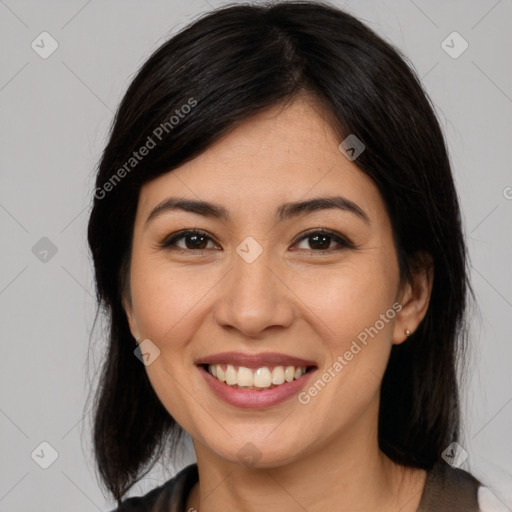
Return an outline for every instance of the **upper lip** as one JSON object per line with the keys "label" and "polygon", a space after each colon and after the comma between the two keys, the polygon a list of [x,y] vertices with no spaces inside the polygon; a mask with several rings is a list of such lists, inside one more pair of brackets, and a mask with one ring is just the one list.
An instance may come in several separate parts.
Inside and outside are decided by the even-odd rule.
{"label": "upper lip", "polygon": [[230,364],[234,366],[241,366],[249,368],[258,368],[268,366],[288,366],[303,367],[316,366],[316,362],[276,352],[271,352],[256,354],[246,354],[238,352],[223,352],[200,358],[194,361],[196,365],[219,364]]}

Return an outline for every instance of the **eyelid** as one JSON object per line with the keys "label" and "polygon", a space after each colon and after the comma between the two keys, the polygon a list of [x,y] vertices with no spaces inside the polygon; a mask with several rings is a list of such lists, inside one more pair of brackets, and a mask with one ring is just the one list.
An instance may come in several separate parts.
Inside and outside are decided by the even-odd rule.
{"label": "eyelid", "polygon": [[[175,232],[170,235],[165,237],[163,241],[159,243],[159,248],[167,249],[171,247],[176,246],[176,241],[186,237],[186,236],[196,234],[203,236],[216,244],[215,240],[208,232],[198,228],[188,228]],[[179,247],[177,248],[183,251],[200,253],[208,249],[195,249],[197,250],[184,249]]]}
{"label": "eyelid", "polygon": [[[314,228],[302,233],[297,236],[292,245],[294,245],[311,236],[317,234],[325,235],[337,242],[343,247],[355,249],[355,245],[345,236],[340,233],[324,228]],[[328,249],[324,250],[317,250],[319,251],[309,250],[308,252],[319,254],[325,253],[329,253],[334,251],[337,249]]]}
{"label": "eyelid", "polygon": [[[348,238],[340,233],[324,228],[313,228],[299,234],[292,243],[292,246],[306,239],[311,236],[316,234],[325,235],[329,237],[336,242],[343,248],[355,249],[356,247]],[[217,244],[214,238],[208,232],[198,228],[187,228],[174,233],[166,237],[159,245],[160,248],[169,249],[176,246],[176,241],[186,237],[188,235],[198,234]],[[334,252],[342,249],[307,250],[295,249],[291,251],[306,252],[317,254],[326,254]],[[178,247],[182,252],[194,252],[200,254],[209,249],[185,249]]]}

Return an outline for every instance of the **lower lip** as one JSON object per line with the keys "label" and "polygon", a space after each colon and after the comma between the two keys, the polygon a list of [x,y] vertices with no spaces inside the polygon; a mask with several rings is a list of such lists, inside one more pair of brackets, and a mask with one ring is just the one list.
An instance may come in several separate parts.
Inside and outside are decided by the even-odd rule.
{"label": "lower lip", "polygon": [[280,385],[274,388],[265,390],[247,390],[235,388],[220,381],[214,377],[202,366],[197,366],[213,392],[220,398],[231,405],[241,408],[264,408],[279,404],[292,396],[297,394],[305,385],[311,376],[317,369],[311,370],[298,379]]}

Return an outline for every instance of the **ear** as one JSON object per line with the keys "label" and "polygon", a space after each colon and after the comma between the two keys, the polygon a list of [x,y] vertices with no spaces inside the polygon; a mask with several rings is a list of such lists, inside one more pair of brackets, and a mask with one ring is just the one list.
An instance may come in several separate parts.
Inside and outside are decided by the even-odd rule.
{"label": "ear", "polygon": [[133,337],[138,341],[140,337],[140,331],[132,307],[131,298],[123,297],[122,302],[123,309],[124,309],[126,314],[129,326],[131,332]]}
{"label": "ear", "polygon": [[406,330],[414,333],[427,313],[432,290],[434,271],[433,260],[430,254],[422,252],[418,254],[416,266],[411,272],[411,280],[402,287],[397,300],[403,308],[397,313],[393,336],[393,344],[401,344],[407,339]]}
{"label": "ear", "polygon": [[140,332],[133,309],[130,280],[130,267],[131,255],[125,254],[121,263],[120,282],[120,293],[122,306],[125,312],[131,333],[138,343],[140,336]]}

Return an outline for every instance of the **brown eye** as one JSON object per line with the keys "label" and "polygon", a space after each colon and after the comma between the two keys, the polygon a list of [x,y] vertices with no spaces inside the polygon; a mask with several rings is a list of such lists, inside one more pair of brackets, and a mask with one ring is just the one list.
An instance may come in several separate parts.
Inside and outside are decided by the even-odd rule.
{"label": "brown eye", "polygon": [[[341,250],[341,249],[354,246],[350,242],[340,235],[330,231],[324,230],[311,232],[299,239],[299,242],[307,241],[307,247],[298,247],[301,249],[311,250],[314,252],[332,252],[332,250]],[[332,249],[331,245],[334,241],[338,245],[338,249]]]}
{"label": "brown eye", "polygon": [[310,245],[311,248],[316,249],[326,250],[329,248],[331,241],[331,237],[327,235],[311,235],[308,237]]}
{"label": "brown eye", "polygon": [[[167,239],[161,243],[161,247],[166,248],[171,248],[175,247],[183,250],[200,251],[208,249],[208,242],[213,240],[204,232],[195,230],[186,230],[178,233]],[[183,239],[183,243],[178,243],[182,241]]]}
{"label": "brown eye", "polygon": [[191,235],[186,235],[182,238],[185,240],[185,244],[186,248],[191,249],[205,249],[207,245],[207,237],[200,234],[189,234]]}

